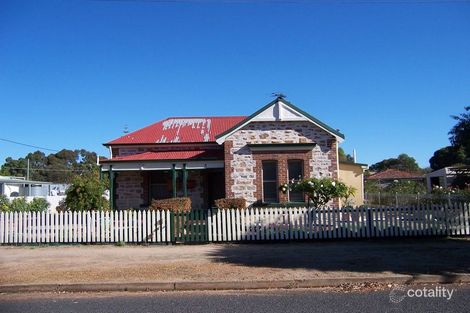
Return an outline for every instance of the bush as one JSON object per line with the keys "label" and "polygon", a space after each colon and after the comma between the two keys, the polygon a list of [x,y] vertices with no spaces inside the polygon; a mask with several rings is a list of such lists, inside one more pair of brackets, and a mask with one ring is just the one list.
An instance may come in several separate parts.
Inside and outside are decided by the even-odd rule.
{"label": "bush", "polygon": [[0,195],[0,211],[7,212],[11,211],[12,212],[26,212],[31,211],[40,212],[47,211],[49,204],[44,198],[34,198],[28,203],[25,198],[21,197],[16,198],[10,202],[8,198],[4,195]]}
{"label": "bush", "polygon": [[10,211],[16,212],[20,212],[29,211],[29,205],[26,200],[25,198],[22,197],[16,198],[10,202]]}
{"label": "bush", "polygon": [[152,200],[151,204],[149,207],[150,210],[168,210],[172,212],[187,212],[191,211],[191,199],[187,197],[182,197],[180,198],[172,198],[157,200]]}
{"label": "bush", "polygon": [[313,207],[320,208],[326,206],[329,201],[335,198],[348,198],[355,194],[355,189],[341,182],[334,180],[330,178],[308,178],[297,182],[293,182],[289,185],[289,189],[291,190],[304,192],[309,198],[311,200]]}
{"label": "bush", "polygon": [[245,209],[246,207],[246,200],[243,198],[221,198],[223,199],[219,199],[215,200],[215,206],[219,209]]}
{"label": "bush", "polygon": [[8,198],[4,195],[0,195],[0,211],[6,212],[9,211],[10,207],[10,202]]}
{"label": "bush", "polygon": [[97,173],[93,173],[88,175],[78,176],[75,177],[71,185],[66,191],[65,207],[73,211],[103,210],[109,210],[109,201],[103,196],[107,187],[106,181],[101,181]]}
{"label": "bush", "polygon": [[42,198],[33,198],[31,202],[28,203],[29,209],[29,211],[33,211],[40,212],[47,211],[47,210],[49,206],[50,205],[46,199]]}

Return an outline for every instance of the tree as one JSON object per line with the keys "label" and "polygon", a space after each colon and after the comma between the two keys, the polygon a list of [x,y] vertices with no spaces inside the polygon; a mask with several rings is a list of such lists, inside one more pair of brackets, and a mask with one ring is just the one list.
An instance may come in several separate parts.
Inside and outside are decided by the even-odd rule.
{"label": "tree", "polygon": [[458,122],[449,131],[451,146],[442,148],[434,152],[433,156],[429,160],[431,168],[435,170],[445,167],[461,164],[467,165],[470,164],[470,105],[464,108],[466,111],[458,116],[450,116]]}
{"label": "tree", "polygon": [[452,146],[457,147],[461,147],[464,151],[467,156],[470,156],[470,106],[464,107],[465,111],[458,116],[450,116],[458,122],[452,127],[453,128],[449,131],[450,139]]}
{"label": "tree", "polygon": [[419,166],[414,158],[406,154],[402,153],[396,158],[391,158],[383,160],[372,165],[368,168],[372,171],[383,171],[387,169],[394,169],[413,172],[416,172],[421,170]]}
{"label": "tree", "polygon": [[5,161],[0,170],[0,175],[11,176],[27,176],[27,161],[29,158],[30,164],[30,180],[49,181],[59,183],[67,183],[71,182],[74,176],[86,173],[97,169],[99,167],[96,164],[97,157],[96,153],[82,149],[78,150],[70,150],[64,149],[56,153],[52,153],[47,156],[42,152],[38,151],[30,153],[23,158],[15,159],[8,157]]}
{"label": "tree", "polygon": [[353,156],[350,155],[345,153],[343,148],[339,147],[338,150],[339,161],[348,162],[353,162],[354,160]]}
{"label": "tree", "polygon": [[433,155],[429,160],[431,168],[434,170],[440,169],[442,168],[459,164],[464,164],[466,161],[466,155],[464,150],[462,147],[450,146],[436,150]]}
{"label": "tree", "polygon": [[70,187],[66,190],[65,207],[73,211],[101,210],[105,210],[109,209],[109,205],[108,201],[104,196],[108,183],[106,179],[100,179],[99,176],[98,171],[94,171],[89,173],[75,176]]}

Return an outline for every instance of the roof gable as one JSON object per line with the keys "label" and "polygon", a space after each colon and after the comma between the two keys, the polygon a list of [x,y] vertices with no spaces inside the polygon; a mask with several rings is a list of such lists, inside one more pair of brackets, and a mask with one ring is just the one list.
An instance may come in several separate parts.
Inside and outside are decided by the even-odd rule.
{"label": "roof gable", "polygon": [[227,137],[233,133],[251,122],[258,121],[264,122],[275,121],[307,121],[319,127],[325,131],[336,137],[339,142],[343,141],[345,137],[343,134],[327,125],[284,99],[278,97],[248,117],[224,132],[216,136],[216,142],[220,144],[224,142]]}

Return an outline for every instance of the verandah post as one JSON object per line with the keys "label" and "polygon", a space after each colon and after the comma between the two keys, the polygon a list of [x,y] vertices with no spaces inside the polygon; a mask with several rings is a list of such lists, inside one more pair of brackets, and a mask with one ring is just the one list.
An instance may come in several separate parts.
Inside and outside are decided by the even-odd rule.
{"label": "verandah post", "polygon": [[186,163],[184,163],[183,166],[183,196],[186,197],[187,197],[188,192],[187,191],[188,172],[186,167]]}
{"label": "verandah post", "polygon": [[114,173],[112,167],[112,165],[110,165],[109,168],[109,182],[110,186],[109,191],[109,195],[110,209],[113,210],[114,210]]}
{"label": "verandah post", "polygon": [[177,194],[176,185],[177,178],[176,177],[176,164],[173,164],[172,167],[172,184],[173,198],[176,198]]}

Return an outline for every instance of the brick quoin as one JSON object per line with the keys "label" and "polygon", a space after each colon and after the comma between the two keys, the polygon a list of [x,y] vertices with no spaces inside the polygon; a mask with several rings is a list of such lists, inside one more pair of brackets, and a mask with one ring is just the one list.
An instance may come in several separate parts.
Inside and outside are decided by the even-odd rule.
{"label": "brick quoin", "polygon": [[234,193],[231,188],[234,184],[234,180],[232,177],[233,169],[231,163],[233,159],[233,155],[231,152],[231,150],[233,146],[233,142],[231,141],[225,141],[224,144],[224,159],[225,181],[225,197],[228,198],[232,198],[234,197]]}

